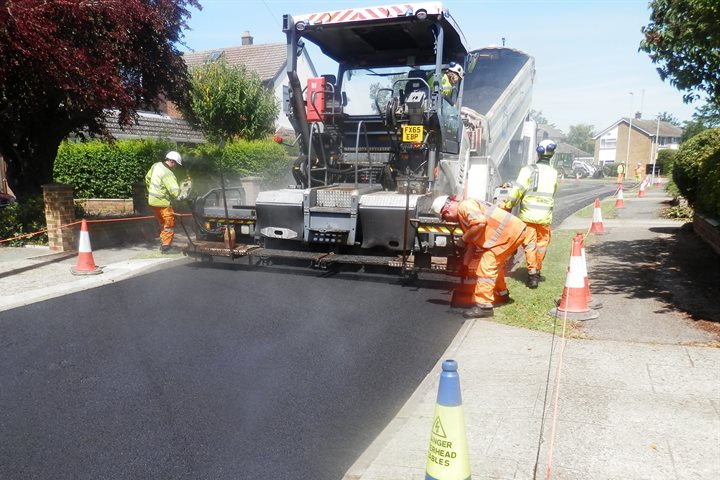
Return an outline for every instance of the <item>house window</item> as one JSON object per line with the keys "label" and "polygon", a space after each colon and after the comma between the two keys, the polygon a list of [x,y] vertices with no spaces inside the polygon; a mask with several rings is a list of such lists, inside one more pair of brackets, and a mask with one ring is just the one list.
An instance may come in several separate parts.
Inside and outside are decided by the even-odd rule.
{"label": "house window", "polygon": [[603,149],[607,149],[616,148],[617,144],[617,139],[615,138],[601,138],[600,143],[600,148]]}

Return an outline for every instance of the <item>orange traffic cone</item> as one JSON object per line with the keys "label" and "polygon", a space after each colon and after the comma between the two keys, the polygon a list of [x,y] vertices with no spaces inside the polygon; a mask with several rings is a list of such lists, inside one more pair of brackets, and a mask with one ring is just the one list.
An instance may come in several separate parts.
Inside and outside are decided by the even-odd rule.
{"label": "orange traffic cone", "polygon": [[451,359],[442,362],[442,371],[440,378],[426,465],[426,479],[438,480],[455,479],[462,480],[471,478],[470,464],[462,401],[457,362]]}
{"label": "orange traffic cone", "polygon": [[460,278],[460,284],[455,286],[452,293],[451,304],[451,308],[470,308],[474,306],[474,299],[473,299],[475,287],[477,279],[475,278],[470,279],[466,282],[464,278]]}
{"label": "orange traffic cone", "polygon": [[77,262],[75,267],[71,267],[72,274],[77,275],[89,275],[102,273],[102,269],[96,266],[93,256],[89,236],[87,224],[86,220],[83,219],[81,225]]}
{"label": "orange traffic cone", "polygon": [[644,178],[640,185],[638,193],[638,198],[640,198],[645,197],[646,193],[645,194],[646,185],[646,181]]}
{"label": "orange traffic cone", "polygon": [[659,175],[658,174],[655,178],[654,183],[654,187],[661,187],[662,185],[661,179]]}
{"label": "orange traffic cone", "polygon": [[596,198],[594,207],[593,218],[590,230],[590,233],[601,234],[605,234],[602,218],[602,216],[599,198]]}
{"label": "orange traffic cone", "polygon": [[620,209],[625,208],[624,201],[622,186],[619,186],[618,188],[615,206],[616,209]]}
{"label": "orange traffic cone", "polygon": [[572,251],[565,285],[562,296],[557,307],[551,310],[549,314],[554,316],[559,315],[565,315],[572,320],[583,321],[598,318],[599,314],[595,311],[589,308],[587,298],[587,293],[585,289],[585,280],[583,277],[583,263],[581,239],[582,233],[579,238],[577,234],[573,240]]}
{"label": "orange traffic cone", "polygon": [[581,245],[582,267],[583,271],[584,283],[584,289],[586,293],[587,301],[589,308],[594,309],[602,308],[602,303],[597,300],[593,299],[590,291],[589,284],[589,280],[588,276],[586,254],[584,244],[584,237],[582,233],[577,233],[576,236],[579,240]]}

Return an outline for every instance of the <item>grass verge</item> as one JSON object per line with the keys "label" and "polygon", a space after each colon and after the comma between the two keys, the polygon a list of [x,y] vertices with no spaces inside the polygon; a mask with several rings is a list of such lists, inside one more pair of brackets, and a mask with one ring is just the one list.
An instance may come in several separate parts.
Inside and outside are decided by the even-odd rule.
{"label": "grass verge", "polygon": [[[526,265],[521,251],[518,255],[520,259],[510,273],[505,274],[512,301],[507,305],[495,309],[494,322],[540,331],[549,332],[555,330],[557,335],[562,332],[563,317],[548,314],[556,306],[555,301],[561,298],[566,280],[572,246],[572,240],[577,232],[573,230],[555,230],[553,235],[547,255],[543,263],[542,274],[545,280],[541,282],[539,288],[532,290],[525,285],[527,274]],[[568,320],[566,336],[571,337],[581,337],[577,322]],[[586,247],[591,240],[588,236],[585,240]]]}

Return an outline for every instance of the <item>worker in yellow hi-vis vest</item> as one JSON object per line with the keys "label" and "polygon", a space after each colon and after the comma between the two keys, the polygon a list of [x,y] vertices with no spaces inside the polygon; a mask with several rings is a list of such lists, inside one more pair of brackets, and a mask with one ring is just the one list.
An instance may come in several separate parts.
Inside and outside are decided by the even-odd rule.
{"label": "worker in yellow hi-vis vest", "polygon": [[527,238],[536,237],[536,245],[523,244],[528,268],[528,275],[527,286],[532,289],[537,288],[541,277],[542,264],[551,240],[551,227],[554,205],[554,197],[558,187],[558,172],[550,165],[550,161],[554,154],[557,146],[554,141],[548,139],[540,142],[536,148],[538,157],[535,164],[526,166],[521,169],[502,207],[510,212],[514,206],[519,205],[518,218],[527,224],[527,228],[535,231],[535,235]]}

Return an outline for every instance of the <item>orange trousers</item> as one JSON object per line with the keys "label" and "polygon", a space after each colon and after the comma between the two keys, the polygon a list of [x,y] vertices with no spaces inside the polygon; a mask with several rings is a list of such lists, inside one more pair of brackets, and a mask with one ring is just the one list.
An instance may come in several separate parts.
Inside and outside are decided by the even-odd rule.
{"label": "orange trousers", "polygon": [[151,206],[159,226],[159,233],[162,246],[170,246],[174,238],[175,217],[173,208],[171,206],[167,207],[159,207]]}
{"label": "orange trousers", "polygon": [[535,232],[533,229],[525,228],[523,232],[517,240],[508,248],[500,254],[497,255],[490,250],[486,250],[481,253],[476,269],[477,282],[474,289],[473,300],[475,304],[483,308],[491,308],[495,299],[496,294],[507,294],[507,288],[504,271],[504,262],[522,245],[528,245],[525,250],[525,255],[528,262],[528,268],[537,268],[535,250],[533,247],[536,243]]}
{"label": "orange trousers", "polygon": [[[551,229],[550,225],[544,225],[532,223],[527,223],[527,228],[535,231],[536,241],[536,250],[534,259],[528,259],[528,248],[524,245],[526,257],[526,261],[528,266],[528,273],[531,274],[540,273],[544,259],[546,255],[551,238]],[[537,266],[535,270],[531,266],[531,262],[534,262]]]}

